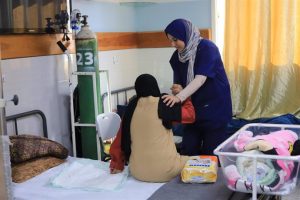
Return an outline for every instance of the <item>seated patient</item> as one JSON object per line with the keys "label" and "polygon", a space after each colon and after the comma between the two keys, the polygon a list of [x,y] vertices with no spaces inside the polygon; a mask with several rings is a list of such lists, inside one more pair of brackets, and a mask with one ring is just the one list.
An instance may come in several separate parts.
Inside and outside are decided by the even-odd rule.
{"label": "seated patient", "polygon": [[194,107],[189,99],[182,104],[171,107],[166,106],[162,101],[160,91],[156,79],[152,76],[148,74],[143,74],[138,77],[135,82],[136,97],[131,100],[124,115],[121,126],[116,138],[113,143],[110,150],[111,158],[110,168],[112,173],[117,173],[123,170],[125,163],[129,162],[129,169],[132,176],[139,180],[149,182],[165,182],[170,180],[179,174],[183,168],[186,161],[191,158],[187,156],[182,156],[177,153],[174,141],[173,142],[172,122],[193,123],[195,119]]}

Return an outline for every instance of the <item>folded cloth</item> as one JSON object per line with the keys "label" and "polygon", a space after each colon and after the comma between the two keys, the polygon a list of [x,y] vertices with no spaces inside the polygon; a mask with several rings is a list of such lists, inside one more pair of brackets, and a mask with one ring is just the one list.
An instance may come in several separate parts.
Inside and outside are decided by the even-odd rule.
{"label": "folded cloth", "polygon": [[111,191],[119,189],[123,184],[127,178],[128,174],[128,168],[125,168],[121,173],[115,174],[110,174],[109,163],[107,163],[95,160],[87,159],[81,159],[73,162],[69,164],[63,169],[61,173],[60,173],[50,181],[50,186],[71,189],[78,189],[94,191],[107,190]]}
{"label": "folded cloth", "polygon": [[[227,179],[227,183],[229,188],[239,191],[246,192],[252,191],[254,178],[253,176],[254,166],[256,169],[257,191],[261,193],[262,192],[269,192],[276,191],[280,189],[284,183],[284,178],[285,174],[283,170],[277,171],[274,166],[271,160],[267,159],[257,158],[257,163],[255,167],[254,158],[243,156],[239,156],[236,161],[236,165],[229,165],[224,168],[224,172]],[[259,151],[255,150],[251,150],[253,151],[247,151],[241,153],[243,154],[264,154]]]}
{"label": "folded cloth", "polygon": [[[228,166],[224,168],[224,174],[227,180],[227,186],[233,190],[243,192],[251,192],[253,188],[253,182],[248,181],[242,178],[237,169],[235,165],[228,165]],[[284,175],[283,171],[279,171],[276,176],[276,180],[271,185],[267,186],[268,185],[257,184],[256,188],[258,193],[272,192],[277,191],[281,188],[284,183]]]}
{"label": "folded cloth", "polygon": [[[237,151],[242,151],[246,150],[247,151],[255,149],[259,150],[266,154],[271,154],[283,156],[297,155],[299,150],[299,140],[298,135],[294,132],[290,130],[278,130],[280,131],[275,131],[265,135],[257,135],[253,137],[253,133],[250,131],[242,131],[238,136],[234,143],[234,145]],[[275,168],[282,169],[286,175],[285,176],[285,182],[289,180],[293,170],[294,170],[294,161],[282,160],[277,159],[274,163],[276,165]],[[295,146],[295,151],[293,150],[293,146]]]}
{"label": "folded cloth", "polygon": [[[260,184],[265,185],[269,185],[273,183],[276,179],[277,175],[277,172],[274,167],[270,159],[257,159],[257,164],[256,168],[257,174],[256,172],[257,183]],[[254,163],[254,159],[252,158],[246,157],[240,156],[242,157],[238,157],[236,163],[238,171],[244,180],[251,182],[253,182],[253,171],[255,166]],[[255,150],[251,150],[253,151],[246,151],[242,153],[244,154],[264,154],[259,151]]]}
{"label": "folded cloth", "polygon": [[62,145],[56,142],[43,137],[30,135],[18,135],[16,136],[9,136],[10,141],[13,145],[10,145],[10,152],[11,160],[12,164],[20,163],[29,160],[42,157],[49,156],[50,156],[62,159],[66,159],[68,155],[68,150]]}

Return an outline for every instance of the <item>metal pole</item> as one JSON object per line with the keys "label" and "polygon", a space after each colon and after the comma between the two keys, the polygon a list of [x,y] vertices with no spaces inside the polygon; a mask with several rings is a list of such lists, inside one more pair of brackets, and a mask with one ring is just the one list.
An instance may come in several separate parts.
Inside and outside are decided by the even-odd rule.
{"label": "metal pole", "polygon": [[257,200],[257,158],[253,158],[254,163],[252,164],[254,165],[253,172],[253,176],[252,191],[252,200]]}
{"label": "metal pole", "polygon": [[69,85],[70,99],[70,103],[71,121],[71,128],[72,138],[73,156],[76,157],[77,157],[76,140],[75,126],[74,125],[75,121],[74,117],[73,93],[74,91],[72,77],[73,79],[72,74],[73,76],[72,71],[73,71],[71,57],[68,51],[69,50],[65,50],[65,54],[67,55],[68,61],[68,71]]}
{"label": "metal pole", "polygon": [[3,85],[2,81],[1,62],[1,44],[0,46],[0,103],[1,101],[0,110],[0,199],[7,200],[12,199],[11,192],[11,174],[10,157],[8,143],[7,129],[6,125],[5,114],[5,101],[3,98]]}
{"label": "metal pole", "polygon": [[[6,119],[5,118],[6,114],[5,113],[5,105],[3,106],[4,107],[0,106],[0,135],[7,135]],[[2,74],[1,63],[0,66],[0,99],[4,102],[3,95],[3,89]],[[1,51],[0,49],[0,53],[1,55]],[[0,59],[1,61],[1,56]],[[1,45],[0,47],[1,49]],[[6,103],[2,103],[4,104]]]}
{"label": "metal pole", "polygon": [[[107,70],[100,70],[99,73],[103,73],[101,72],[105,73],[107,81],[107,86],[106,90],[107,88],[107,92],[108,96],[107,94],[108,100],[107,99],[108,104],[107,102],[108,106],[108,112],[112,112],[112,108],[111,97],[111,92],[109,78],[109,71]],[[104,99],[102,99],[102,102],[104,102]],[[104,113],[104,109],[103,107],[103,111]]]}

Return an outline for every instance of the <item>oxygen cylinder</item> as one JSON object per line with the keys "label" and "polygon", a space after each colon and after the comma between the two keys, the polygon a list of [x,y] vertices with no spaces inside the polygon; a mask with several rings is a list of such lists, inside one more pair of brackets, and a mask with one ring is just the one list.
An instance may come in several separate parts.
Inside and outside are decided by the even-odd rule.
{"label": "oxygen cylinder", "polygon": [[[86,20],[87,16],[83,16],[83,25],[80,31],[76,34],[75,43],[76,49],[77,71],[80,72],[95,72],[96,80],[96,92],[97,97],[98,113],[102,113],[102,107],[100,91],[100,82],[98,64],[98,47],[97,42],[96,35],[90,30]],[[94,102],[93,81],[92,76],[83,75],[79,75],[78,78],[79,104],[80,119],[80,123],[95,124],[95,109]],[[97,159],[97,150],[96,131],[96,127],[86,127],[82,126],[81,131],[82,157],[86,158]]]}

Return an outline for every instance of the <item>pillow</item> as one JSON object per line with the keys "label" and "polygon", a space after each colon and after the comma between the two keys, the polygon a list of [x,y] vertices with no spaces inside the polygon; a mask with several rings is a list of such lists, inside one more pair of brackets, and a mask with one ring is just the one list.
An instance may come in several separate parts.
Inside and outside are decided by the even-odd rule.
{"label": "pillow", "polygon": [[49,156],[58,158],[63,159],[67,158],[68,154],[68,150],[62,145],[56,142],[43,137],[38,136],[26,135],[18,135],[16,136],[10,136],[10,141],[13,145],[10,145],[10,155],[12,164],[20,163],[29,160],[46,156]]}
{"label": "pillow", "polygon": [[65,160],[53,157],[42,157],[44,158],[39,158],[23,162],[12,166],[12,181],[16,183],[21,183],[40,174],[45,171],[58,165],[64,162]]}

